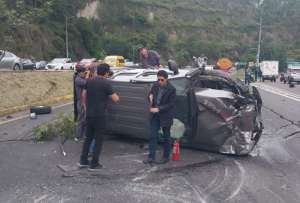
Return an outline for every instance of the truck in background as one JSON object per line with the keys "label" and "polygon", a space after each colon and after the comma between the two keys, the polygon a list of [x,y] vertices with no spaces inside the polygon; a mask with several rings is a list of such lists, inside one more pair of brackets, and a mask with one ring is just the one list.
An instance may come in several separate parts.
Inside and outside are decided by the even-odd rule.
{"label": "truck in background", "polygon": [[277,61],[262,61],[260,64],[260,68],[262,75],[262,81],[269,80],[273,82],[276,82],[276,78],[278,77],[279,71],[279,62]]}

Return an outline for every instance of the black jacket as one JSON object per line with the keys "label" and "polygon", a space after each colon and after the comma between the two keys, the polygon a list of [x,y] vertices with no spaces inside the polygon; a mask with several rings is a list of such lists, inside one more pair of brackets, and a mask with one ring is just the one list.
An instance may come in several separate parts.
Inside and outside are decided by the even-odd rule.
{"label": "black jacket", "polygon": [[159,115],[161,127],[168,127],[172,125],[173,123],[173,119],[175,115],[175,110],[176,94],[176,90],[169,82],[167,85],[164,89],[160,102],[160,105],[156,105],[158,104],[156,103],[159,89],[159,85],[157,81],[152,87],[150,92],[149,95],[152,94],[153,94],[153,102],[152,107],[158,107],[159,109]]}

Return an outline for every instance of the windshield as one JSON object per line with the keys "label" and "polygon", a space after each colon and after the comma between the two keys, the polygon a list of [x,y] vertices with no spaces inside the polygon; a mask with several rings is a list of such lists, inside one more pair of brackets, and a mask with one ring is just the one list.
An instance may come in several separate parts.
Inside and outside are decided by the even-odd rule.
{"label": "windshield", "polygon": [[27,63],[32,63],[30,59],[26,59],[22,62]]}

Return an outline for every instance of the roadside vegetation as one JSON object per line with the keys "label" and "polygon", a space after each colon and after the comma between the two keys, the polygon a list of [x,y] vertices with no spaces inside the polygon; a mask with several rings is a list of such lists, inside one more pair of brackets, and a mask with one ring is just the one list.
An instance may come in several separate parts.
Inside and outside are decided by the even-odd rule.
{"label": "roadside vegetation", "polygon": [[56,138],[60,138],[61,142],[65,142],[66,140],[73,139],[75,135],[76,122],[75,124],[73,115],[69,114],[62,114],[56,119],[50,123],[44,124],[34,128],[33,133],[34,140],[37,142],[42,141],[50,141]]}
{"label": "roadside vegetation", "polygon": [[[137,60],[137,48],[142,45],[158,50],[164,59],[175,58],[180,64],[185,65],[189,63],[193,55],[198,56],[204,54],[210,59],[210,63],[214,63],[219,57],[228,57],[235,61],[255,61],[258,33],[258,10],[256,6],[257,2],[252,0],[236,0],[232,1],[214,0],[205,0],[201,1],[187,0],[100,0],[97,15],[93,18],[76,17],[79,11],[95,0],[0,0],[0,39],[0,48],[10,50],[22,57],[31,57],[39,59],[50,59],[65,55],[65,23],[67,17],[69,26],[70,52],[71,57],[76,60],[85,57],[93,57],[102,58],[106,55],[117,54],[133,60]],[[286,59],[300,60],[299,36],[300,26],[296,23],[300,17],[300,0],[265,0],[263,8],[263,34],[261,60],[280,60],[281,69],[285,68]]]}

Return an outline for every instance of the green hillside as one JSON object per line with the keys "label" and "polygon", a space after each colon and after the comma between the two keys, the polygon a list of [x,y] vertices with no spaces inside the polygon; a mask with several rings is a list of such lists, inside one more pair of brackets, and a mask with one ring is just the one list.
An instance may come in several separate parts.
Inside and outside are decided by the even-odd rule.
{"label": "green hillside", "polygon": [[[229,57],[235,60],[249,61],[255,59],[258,35],[259,10],[254,0],[121,0],[99,0],[97,11],[93,19],[87,19],[85,15],[80,18],[76,17],[80,10],[84,9],[87,3],[91,4],[95,0],[0,0],[0,38],[0,49],[10,50],[23,57],[50,58],[65,55],[65,17],[69,18],[70,50],[72,58],[77,59],[90,56],[101,57],[107,54],[119,54],[132,59],[137,59],[136,48],[142,45],[159,50],[165,60],[169,58],[175,58],[182,64],[188,63],[193,55],[198,56],[202,54],[207,55],[212,62],[223,56]],[[262,60],[276,59],[281,60],[281,66],[284,67],[284,63],[287,58],[300,59],[300,26],[299,22],[300,16],[300,0],[265,0],[262,7],[263,23]]]}

